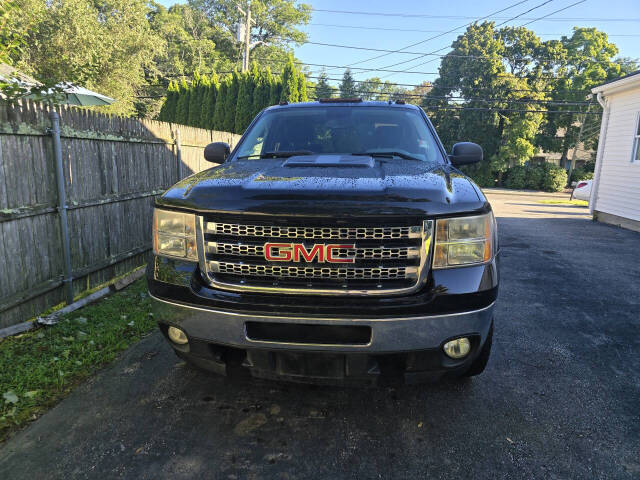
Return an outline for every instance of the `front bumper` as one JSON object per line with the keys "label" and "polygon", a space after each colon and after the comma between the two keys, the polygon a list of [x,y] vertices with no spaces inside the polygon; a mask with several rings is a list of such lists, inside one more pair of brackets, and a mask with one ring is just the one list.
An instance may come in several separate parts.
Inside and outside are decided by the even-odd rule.
{"label": "front bumper", "polygon": [[[357,380],[375,381],[383,376],[401,378],[406,381],[436,379],[446,374],[464,372],[477,356],[486,339],[493,320],[494,303],[484,308],[467,312],[395,318],[378,317],[346,318],[328,318],[235,313],[191,306],[153,297],[155,317],[165,335],[168,326],[173,325],[185,331],[190,342],[182,347],[169,342],[179,355],[206,369],[225,374],[236,367],[254,376],[292,380]],[[322,341],[310,341],[304,335],[297,339],[286,334],[282,337],[262,338],[248,330],[249,325],[258,333],[262,324],[277,325],[276,330],[286,331],[289,324],[294,331],[298,326],[311,326],[328,327],[329,337],[323,336]],[[472,338],[472,351],[465,359],[456,361],[445,356],[441,346],[447,341],[460,335]],[[360,331],[368,332],[366,339],[352,343],[342,335],[341,326],[348,332],[353,327],[361,327]],[[336,333],[335,342],[330,339],[332,331]]]}

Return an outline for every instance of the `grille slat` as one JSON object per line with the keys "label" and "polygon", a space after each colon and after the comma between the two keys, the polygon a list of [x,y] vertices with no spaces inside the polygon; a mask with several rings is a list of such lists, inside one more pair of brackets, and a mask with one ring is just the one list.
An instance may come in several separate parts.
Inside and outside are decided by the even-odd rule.
{"label": "grille slat", "polygon": [[[343,249],[336,249],[333,255],[339,258],[344,258],[354,256],[356,260],[393,260],[412,259],[419,258],[420,254],[420,247],[391,247],[382,246],[380,247],[364,247],[360,248],[356,247],[355,253],[349,250]],[[234,256],[264,257],[264,245],[236,243],[207,242],[207,254]]]}
{"label": "grille slat", "polygon": [[319,227],[295,226],[252,225],[206,222],[205,227],[205,233],[242,237],[276,238],[285,239],[297,239],[301,238],[331,240],[364,239],[388,239],[419,238],[421,234],[421,228],[408,226],[390,227]]}
{"label": "grille slat", "polygon": [[[211,216],[200,217],[199,249],[204,277],[213,285],[222,289],[304,294],[308,292],[342,295],[355,294],[399,294],[414,290],[425,282],[423,273],[428,254],[423,245],[429,245],[433,222],[411,224],[406,219],[387,226],[382,218],[377,226],[370,221],[364,225],[344,226],[333,219],[326,219],[327,226],[310,225],[306,219],[279,217],[275,226],[262,218],[244,223],[242,219],[220,222]],[[285,262],[271,261],[265,258],[265,243],[303,244],[308,253],[316,245],[354,244],[354,248],[336,249],[330,252],[333,259],[353,259],[353,263],[336,263],[319,256],[305,261],[305,257],[298,256]],[[281,255],[276,246],[269,254]]]}
{"label": "grille slat", "polygon": [[318,279],[364,279],[373,280],[402,279],[417,275],[417,267],[374,267],[362,268],[354,267],[343,268],[299,266],[263,265],[255,265],[240,263],[218,262],[209,262],[210,271],[245,276],[265,276],[279,278],[291,277],[295,278]]}

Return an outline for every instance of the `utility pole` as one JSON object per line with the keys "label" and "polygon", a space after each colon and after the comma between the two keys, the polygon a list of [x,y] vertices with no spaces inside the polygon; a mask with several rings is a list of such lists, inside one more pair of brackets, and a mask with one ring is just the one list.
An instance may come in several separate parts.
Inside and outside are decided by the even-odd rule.
{"label": "utility pole", "polygon": [[568,173],[568,177],[570,180],[572,172],[575,168],[577,153],[579,145],[582,139],[583,131],[586,120],[592,103],[589,103],[587,106],[586,112],[584,113],[580,127],[576,143],[574,147],[574,152],[573,150],[570,166]]}
{"label": "utility pole", "polygon": [[251,30],[252,24],[255,24],[255,22],[251,17],[251,4],[250,0],[247,0],[246,11],[237,4],[237,8],[244,16],[244,24],[243,29],[239,29],[239,33],[244,33],[244,37],[242,40],[238,38],[239,41],[243,41],[244,45],[242,67],[242,72],[248,72],[250,63],[249,56],[250,58],[251,40]]}

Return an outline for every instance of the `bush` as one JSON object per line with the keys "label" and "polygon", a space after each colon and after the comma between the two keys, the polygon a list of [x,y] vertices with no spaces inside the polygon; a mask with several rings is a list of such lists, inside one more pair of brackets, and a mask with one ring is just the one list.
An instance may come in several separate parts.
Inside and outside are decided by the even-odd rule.
{"label": "bush", "polygon": [[487,162],[481,162],[480,164],[474,165],[465,166],[460,169],[467,175],[479,186],[483,188],[488,188],[495,187],[496,182],[496,178]]}
{"label": "bush", "polygon": [[526,189],[526,180],[529,168],[522,166],[516,166],[509,169],[506,174],[506,178],[504,182],[504,187],[511,189]]}
{"label": "bush", "polygon": [[568,179],[566,169],[553,165],[546,164],[544,167],[544,172],[543,181],[541,186],[542,190],[550,192],[562,191],[567,184]]}
{"label": "bush", "polygon": [[526,184],[526,189],[535,190],[539,190],[543,189],[543,182],[545,174],[545,165],[531,166],[527,167],[527,176],[525,186]]}

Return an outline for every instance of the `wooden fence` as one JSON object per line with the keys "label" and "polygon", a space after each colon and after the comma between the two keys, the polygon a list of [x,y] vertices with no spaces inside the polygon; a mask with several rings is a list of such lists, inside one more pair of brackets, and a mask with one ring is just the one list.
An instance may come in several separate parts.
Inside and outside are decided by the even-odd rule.
{"label": "wooden fence", "polygon": [[144,264],[146,252],[150,249],[150,231],[153,199],[180,178],[212,166],[203,159],[203,147],[213,141],[225,141],[232,145],[239,139],[237,135],[154,121],[112,116],[72,107],[56,107],[24,101],[16,105],[0,105],[0,328],[22,322],[65,300],[64,278],[65,271],[54,152],[50,114],[53,109],[60,117],[60,136],[68,221],[74,294],[79,294]]}

